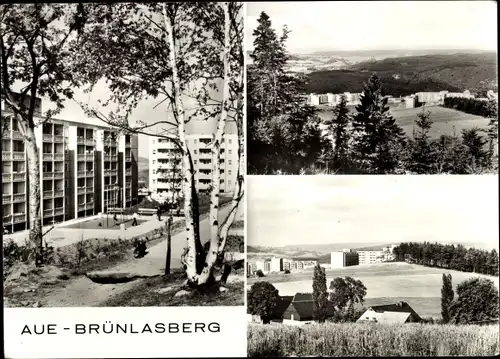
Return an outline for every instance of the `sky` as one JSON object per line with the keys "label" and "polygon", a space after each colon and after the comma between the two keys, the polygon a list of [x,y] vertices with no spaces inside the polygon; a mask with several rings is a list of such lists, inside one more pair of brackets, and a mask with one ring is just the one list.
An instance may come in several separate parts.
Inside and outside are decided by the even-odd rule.
{"label": "sky", "polygon": [[287,41],[288,50],[293,53],[302,53],[333,50],[383,50],[406,49],[468,49],[497,50],[497,4],[493,1],[342,1],[320,2],[308,1],[306,2],[263,2],[247,3],[246,30],[246,50],[253,49],[253,31],[257,25],[257,19],[262,11],[268,14],[274,28],[281,34],[282,27],[286,24],[291,32]]}
{"label": "sky", "polygon": [[276,247],[305,244],[359,243],[388,244],[406,241],[426,241],[446,243],[476,243],[479,248],[498,248],[498,176],[387,176],[247,176],[248,245],[254,245]]}

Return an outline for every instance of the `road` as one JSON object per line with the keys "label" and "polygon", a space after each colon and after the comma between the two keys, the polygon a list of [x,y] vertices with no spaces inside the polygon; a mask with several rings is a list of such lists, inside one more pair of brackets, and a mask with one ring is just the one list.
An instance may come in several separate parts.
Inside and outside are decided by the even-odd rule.
{"label": "road", "polygon": [[[131,289],[136,285],[137,281],[118,284],[96,284],[86,277],[80,277],[69,281],[65,287],[55,289],[45,295],[41,302],[42,306],[47,307],[73,307],[96,306],[113,296],[120,293]],[[132,258],[110,269],[99,273],[129,273],[142,276],[152,276],[164,274],[165,264],[166,244],[163,242],[149,248],[146,257],[138,259]],[[182,232],[172,237],[171,246],[171,268],[173,269],[181,267],[180,257],[185,246],[185,233]],[[209,220],[206,218],[200,222],[201,239],[204,244],[209,238]],[[220,209],[219,214],[219,220],[223,220],[229,211],[229,205]],[[243,220],[243,210],[239,209],[237,215],[236,220]]]}

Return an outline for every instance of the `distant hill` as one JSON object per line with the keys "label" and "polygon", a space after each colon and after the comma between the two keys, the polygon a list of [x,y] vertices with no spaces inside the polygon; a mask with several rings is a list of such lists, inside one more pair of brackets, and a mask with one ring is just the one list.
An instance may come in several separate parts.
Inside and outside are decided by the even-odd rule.
{"label": "distant hill", "polygon": [[379,75],[386,93],[396,96],[403,96],[422,91],[438,91],[443,90],[456,91],[473,90],[482,82],[488,82],[493,90],[498,91],[496,53],[490,52],[477,53],[441,54],[418,56],[409,56],[366,61],[353,64],[344,70],[337,70],[313,72],[308,75],[308,82],[306,86],[306,93],[322,93],[361,92],[363,85],[374,71]]}
{"label": "distant hill", "polygon": [[140,157],[139,155],[138,164],[138,169],[139,171],[144,170],[149,170],[149,159],[145,157]]}

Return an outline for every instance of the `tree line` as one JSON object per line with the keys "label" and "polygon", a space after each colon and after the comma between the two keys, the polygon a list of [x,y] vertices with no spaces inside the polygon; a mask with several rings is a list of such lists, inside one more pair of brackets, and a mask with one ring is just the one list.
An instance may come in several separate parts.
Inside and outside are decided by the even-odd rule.
{"label": "tree line", "polygon": [[456,270],[466,272],[471,272],[497,276],[499,275],[499,257],[498,253],[494,248],[490,251],[473,248],[466,249],[463,245],[443,244],[426,242],[422,243],[408,242],[410,243],[402,243],[398,246],[394,248],[395,261],[406,261],[428,266]]}
{"label": "tree line", "polygon": [[489,101],[472,98],[445,97],[443,107],[451,108],[467,113],[485,117],[490,118],[497,116],[497,109],[495,106],[495,101],[490,100]]}
{"label": "tree line", "polygon": [[415,121],[413,134],[409,137],[391,114],[382,83],[377,74],[373,74],[364,85],[359,104],[353,113],[347,109],[347,99],[343,98],[332,111],[332,119],[323,123],[323,129],[316,109],[308,104],[303,93],[307,82],[303,75],[291,75],[285,71],[284,65],[289,57],[285,45],[289,30],[285,27],[280,38],[273,29],[268,15],[263,12],[258,20],[259,24],[255,31],[254,49],[250,56],[254,62],[247,69],[248,171],[252,174],[300,174],[323,173],[354,174],[473,174],[497,171],[498,167],[496,145],[498,137],[497,102],[491,100],[490,123],[487,130],[476,128],[464,129],[460,133],[442,134],[435,140],[432,135],[432,113],[423,109]]}

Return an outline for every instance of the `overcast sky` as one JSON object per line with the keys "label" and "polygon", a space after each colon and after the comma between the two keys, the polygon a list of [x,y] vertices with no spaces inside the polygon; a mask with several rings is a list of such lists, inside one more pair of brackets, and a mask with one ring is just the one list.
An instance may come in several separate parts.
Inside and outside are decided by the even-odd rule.
{"label": "overcast sky", "polygon": [[263,10],[270,16],[274,28],[280,31],[285,23],[291,31],[287,44],[290,52],[304,52],[336,50],[447,49],[474,49],[497,50],[497,4],[493,1],[345,1],[317,2],[306,2],[289,2],[247,3],[246,44],[248,51],[253,48],[253,38],[252,33],[257,24],[257,19]]}
{"label": "overcast sky", "polygon": [[456,243],[477,243],[479,247],[498,246],[498,176],[478,176],[248,176],[248,194],[248,245],[277,246],[307,244],[355,243],[387,244],[421,240]]}

